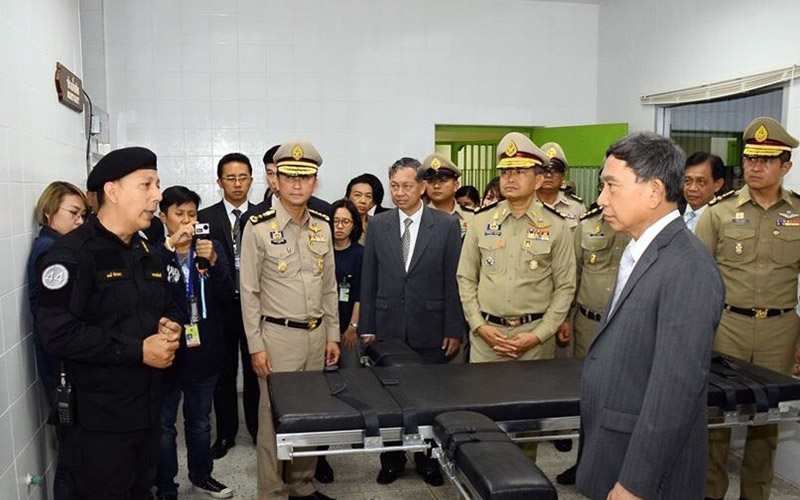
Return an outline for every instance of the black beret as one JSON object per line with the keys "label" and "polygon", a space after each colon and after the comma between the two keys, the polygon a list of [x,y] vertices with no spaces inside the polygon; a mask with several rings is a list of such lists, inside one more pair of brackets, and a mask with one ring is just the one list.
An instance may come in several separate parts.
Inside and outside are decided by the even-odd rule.
{"label": "black beret", "polygon": [[157,170],[157,155],[147,148],[139,147],[130,147],[115,150],[110,152],[100,159],[94,167],[88,177],[87,182],[87,190],[96,192],[102,189],[105,183],[119,179],[139,169],[148,169]]}

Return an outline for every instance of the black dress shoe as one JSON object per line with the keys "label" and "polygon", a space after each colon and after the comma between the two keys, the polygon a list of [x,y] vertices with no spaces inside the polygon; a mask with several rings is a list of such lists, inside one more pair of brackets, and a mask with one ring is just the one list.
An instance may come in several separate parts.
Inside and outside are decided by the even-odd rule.
{"label": "black dress shoe", "polygon": [[334,480],[334,472],[327,460],[325,456],[318,457],[314,477],[318,482],[325,484],[332,483]]}
{"label": "black dress shoe", "polygon": [[211,449],[212,453],[212,457],[214,460],[219,459],[225,456],[230,448],[234,446],[233,442],[226,439],[221,439],[214,443]]}
{"label": "black dress shoe", "polygon": [[390,484],[397,480],[399,476],[400,476],[404,469],[397,469],[381,468],[377,477],[376,482],[383,485]]}
{"label": "black dress shoe", "polygon": [[426,483],[432,486],[442,486],[444,482],[438,463],[434,462],[428,463],[421,466],[417,463],[417,471],[419,475],[424,481]]}
{"label": "black dress shoe", "polygon": [[563,485],[573,485],[576,483],[576,479],[577,465],[574,465],[560,474],[556,475],[556,483]]}
{"label": "black dress shoe", "polygon": [[313,494],[305,496],[288,496],[289,500],[335,500],[335,499],[324,494],[316,490]]}
{"label": "black dress shoe", "polygon": [[571,439],[564,439],[562,440],[555,440],[554,445],[557,450],[561,452],[568,452],[572,450],[573,444]]}

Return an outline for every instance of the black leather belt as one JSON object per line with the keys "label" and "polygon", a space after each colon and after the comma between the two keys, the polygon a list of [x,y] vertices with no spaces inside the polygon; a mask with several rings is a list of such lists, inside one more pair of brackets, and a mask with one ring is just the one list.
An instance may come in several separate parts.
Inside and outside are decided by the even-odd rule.
{"label": "black leather belt", "polygon": [[545,313],[533,313],[515,317],[505,318],[492,315],[482,311],[481,314],[486,321],[497,324],[514,328],[521,325],[535,321],[543,317]]}
{"label": "black leather belt", "polygon": [[262,321],[280,325],[282,326],[299,329],[310,330],[314,330],[322,323],[322,317],[305,322],[295,321],[282,318],[277,318],[266,316],[261,316]]}
{"label": "black leather belt", "polygon": [[587,309],[582,306],[579,306],[579,310],[584,316],[593,321],[600,321],[602,316],[602,314],[601,313],[597,313]]}
{"label": "black leather belt", "polygon": [[782,314],[796,310],[793,308],[781,309],[759,308],[741,308],[725,304],[724,309],[730,312],[750,317],[754,317],[760,319],[782,315]]}

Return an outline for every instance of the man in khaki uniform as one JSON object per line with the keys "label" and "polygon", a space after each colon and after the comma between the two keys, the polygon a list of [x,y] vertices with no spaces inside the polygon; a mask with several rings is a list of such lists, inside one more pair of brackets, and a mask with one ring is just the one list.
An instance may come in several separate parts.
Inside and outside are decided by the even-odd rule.
{"label": "man in khaki uniform", "polygon": [[558,143],[550,142],[542,145],[541,149],[549,159],[549,166],[545,167],[542,185],[536,192],[537,199],[547,205],[564,214],[569,227],[573,230],[578,225],[580,215],[586,212],[586,208],[581,198],[573,194],[568,194],[563,190],[565,174],[568,168],[568,163],[564,151]]}
{"label": "man in khaki uniform", "polygon": [[[730,192],[714,199],[697,222],[695,234],[711,251],[722,273],[726,288],[725,309],[714,342],[715,350],[782,373],[791,372],[800,330],[800,319],[796,313],[798,277],[800,269],[800,194],[785,190],[780,183],[791,167],[791,149],[798,147],[798,141],[787,133],[778,122],[770,118],[757,118],[749,124],[743,135],[745,143],[743,162],[746,186],[736,192]],[[778,425],[748,427],[741,473],[741,498],[756,500],[769,498],[774,466],[774,457],[778,439]],[[730,438],[730,429],[716,429],[709,432],[709,463],[706,497],[720,499],[724,497],[728,486],[726,467]]]}
{"label": "man in khaki uniform", "polygon": [[534,201],[534,191],[542,183],[542,175],[534,169],[548,165],[548,157],[523,134],[512,132],[504,137],[498,148],[501,192],[507,199],[478,211],[467,231],[457,273],[461,298],[469,326],[472,346],[471,362],[504,361],[515,359],[548,359],[553,357],[555,350],[554,334],[568,312],[575,289],[575,259],[570,232],[563,218],[552,209]]}
{"label": "man in khaki uniform", "polygon": [[243,319],[254,370],[258,376],[261,393],[259,408],[259,427],[257,443],[259,500],[293,498],[328,499],[311,485],[317,458],[296,458],[288,466],[286,486],[278,472],[276,443],[266,379],[271,372],[321,370],[324,366],[336,364],[339,356],[339,329],[336,276],[330,227],[327,216],[307,209],[306,205],[316,186],[316,174],[323,160],[314,146],[306,140],[297,139],[284,143],[275,154],[280,198],[272,209],[250,218],[242,238],[240,284]]}
{"label": "man in khaki uniform", "polygon": [[462,239],[466,234],[467,229],[474,216],[474,211],[466,209],[457,203],[455,199],[455,192],[460,187],[459,179],[462,173],[459,167],[444,155],[434,153],[425,158],[422,167],[426,172],[425,177],[427,184],[426,192],[430,201],[428,206],[435,209],[455,216],[459,222]]}
{"label": "man in khaki uniform", "polygon": [[584,358],[593,339],[596,328],[614,289],[622,254],[630,239],[628,234],[615,232],[602,218],[602,209],[598,207],[582,215],[580,224],[575,231],[574,241],[577,269],[577,293],[573,315],[573,335],[575,344],[574,357]]}

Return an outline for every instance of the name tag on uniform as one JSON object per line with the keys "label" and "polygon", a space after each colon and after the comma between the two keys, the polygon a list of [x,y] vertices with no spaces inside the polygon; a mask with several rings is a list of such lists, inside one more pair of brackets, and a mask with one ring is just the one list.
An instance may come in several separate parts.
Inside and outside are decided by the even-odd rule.
{"label": "name tag on uniform", "polygon": [[188,348],[201,346],[199,329],[199,325],[196,323],[192,323],[190,324],[184,325],[185,336],[186,340],[186,344]]}
{"label": "name tag on uniform", "polygon": [[492,223],[488,224],[485,233],[486,236],[499,236],[503,233],[501,232],[502,228],[502,224]]}
{"label": "name tag on uniform", "polygon": [[274,245],[278,245],[287,243],[284,237],[283,232],[279,230],[270,231],[270,243]]}

